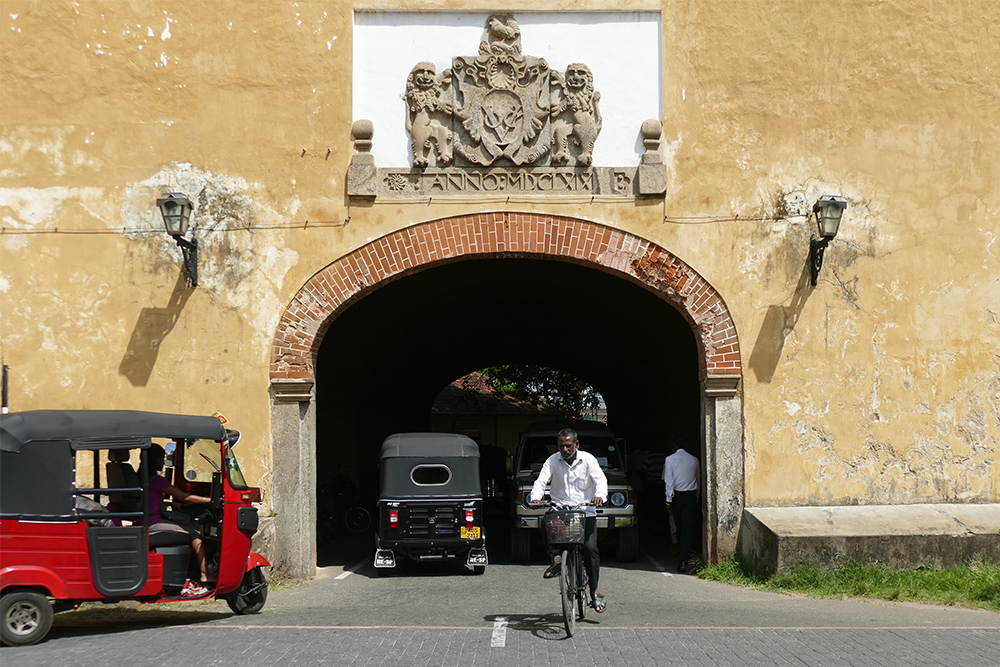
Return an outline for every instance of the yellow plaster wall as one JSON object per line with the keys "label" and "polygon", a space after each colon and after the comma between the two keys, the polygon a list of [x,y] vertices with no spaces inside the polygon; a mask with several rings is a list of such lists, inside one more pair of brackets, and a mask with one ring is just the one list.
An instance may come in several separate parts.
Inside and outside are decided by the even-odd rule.
{"label": "yellow plaster wall", "polygon": [[[748,0],[668,2],[531,2],[510,10],[653,10],[662,12],[664,141],[670,188],[665,202],[402,204],[348,205],[344,183],[350,155],[352,6],[338,2],[122,1],[3,1],[0,27],[0,355],[11,368],[11,408],[137,408],[204,414],[219,409],[246,435],[241,447],[246,476],[268,488],[269,438],[268,357],[275,326],[290,297],[317,270],[374,238],[416,222],[478,210],[536,210],[612,224],[661,244],[702,273],[724,296],[739,329],[744,358],[747,505],[1000,500],[1000,278],[998,140],[1000,39],[1000,6],[987,0],[863,1]],[[202,285],[185,290],[176,246],[163,234],[153,200],[170,189],[197,197]],[[843,194],[850,202],[842,232],[827,252],[819,286],[809,289],[804,272],[810,229],[803,215],[819,195]],[[358,9],[490,10],[476,2],[410,2],[357,4]]]}

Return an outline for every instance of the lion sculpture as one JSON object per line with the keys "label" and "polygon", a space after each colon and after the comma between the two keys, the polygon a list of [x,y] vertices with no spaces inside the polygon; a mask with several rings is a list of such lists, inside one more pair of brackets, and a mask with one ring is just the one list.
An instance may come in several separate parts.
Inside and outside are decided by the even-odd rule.
{"label": "lion sculpture", "polygon": [[594,144],[602,126],[602,120],[599,109],[600,93],[594,90],[593,76],[588,66],[581,63],[569,64],[564,76],[553,71],[553,83],[562,90],[561,96],[552,106],[552,118],[556,121],[553,132],[554,152],[551,159],[552,165],[565,165],[571,162],[570,139],[580,148],[574,164],[580,166],[588,166],[592,164]]}
{"label": "lion sculpture", "polygon": [[432,157],[436,157],[436,165],[447,166],[452,162],[452,133],[448,126],[452,109],[452,105],[446,94],[451,82],[451,69],[445,70],[440,77],[436,75],[435,64],[428,62],[421,62],[414,66],[407,79],[406,92],[403,97],[407,106],[406,129],[410,136],[413,154],[413,166],[419,168],[427,167],[432,162]]}

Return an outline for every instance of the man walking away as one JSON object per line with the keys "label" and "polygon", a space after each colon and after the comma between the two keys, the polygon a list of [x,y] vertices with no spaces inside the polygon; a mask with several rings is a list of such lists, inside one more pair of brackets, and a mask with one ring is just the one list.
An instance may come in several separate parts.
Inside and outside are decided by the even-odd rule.
{"label": "man walking away", "polygon": [[675,451],[665,459],[663,475],[667,512],[674,517],[677,530],[678,554],[678,573],[687,572],[692,538],[696,527],[700,508],[698,494],[700,476],[698,459],[683,449],[686,443],[678,438],[674,445]]}

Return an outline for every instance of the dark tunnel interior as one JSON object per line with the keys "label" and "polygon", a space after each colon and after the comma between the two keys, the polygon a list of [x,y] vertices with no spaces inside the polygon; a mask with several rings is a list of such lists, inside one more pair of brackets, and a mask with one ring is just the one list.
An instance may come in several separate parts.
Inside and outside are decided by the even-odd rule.
{"label": "dark tunnel interior", "polygon": [[[347,475],[359,485],[362,499],[377,493],[379,446],[391,433],[430,430],[432,402],[444,386],[464,375],[491,365],[517,363],[553,366],[572,373],[596,387],[606,401],[609,426],[628,442],[628,448],[662,449],[678,435],[697,441],[699,433],[698,349],[690,326],[673,306],[644,288],[601,271],[567,262],[518,258],[489,258],[459,261],[431,268],[395,281],[352,304],[331,325],[322,342],[317,361],[317,487],[335,475]],[[509,449],[517,443],[494,443]]]}

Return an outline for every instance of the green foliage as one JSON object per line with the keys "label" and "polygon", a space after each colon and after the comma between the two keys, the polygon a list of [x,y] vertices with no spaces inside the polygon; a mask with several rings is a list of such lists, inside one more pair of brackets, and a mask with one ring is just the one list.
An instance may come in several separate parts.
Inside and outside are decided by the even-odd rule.
{"label": "green foliage", "polygon": [[596,413],[601,401],[600,395],[592,386],[569,373],[552,367],[523,364],[494,366],[486,368],[480,371],[489,381],[494,392],[507,395],[525,401],[561,412],[565,417],[578,417]]}
{"label": "green foliage", "polygon": [[942,604],[981,607],[1000,612],[1000,565],[977,559],[967,565],[945,568],[921,568],[916,570],[898,571],[876,563],[851,562],[832,570],[802,566],[769,577],[758,574],[738,555],[729,562],[706,566],[697,573],[700,578],[771,592],[792,592],[827,598],[864,597],[892,600],[932,602]]}

